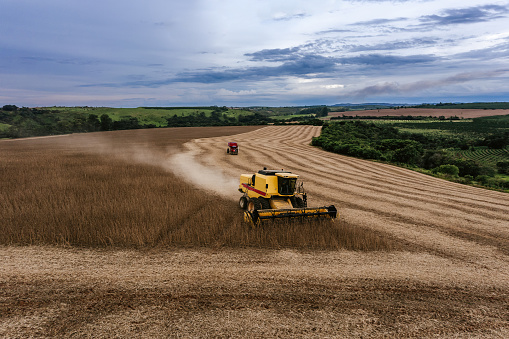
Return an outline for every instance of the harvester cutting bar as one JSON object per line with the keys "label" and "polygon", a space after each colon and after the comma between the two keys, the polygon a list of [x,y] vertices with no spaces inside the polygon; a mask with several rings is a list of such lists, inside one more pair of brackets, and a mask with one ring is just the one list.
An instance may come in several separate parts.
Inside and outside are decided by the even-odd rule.
{"label": "harvester cutting bar", "polygon": [[307,208],[285,209],[270,209],[247,211],[245,213],[246,221],[250,221],[254,224],[260,223],[262,220],[271,219],[296,218],[305,218],[318,217],[331,218],[333,219],[337,217],[337,210],[334,205],[326,207]]}

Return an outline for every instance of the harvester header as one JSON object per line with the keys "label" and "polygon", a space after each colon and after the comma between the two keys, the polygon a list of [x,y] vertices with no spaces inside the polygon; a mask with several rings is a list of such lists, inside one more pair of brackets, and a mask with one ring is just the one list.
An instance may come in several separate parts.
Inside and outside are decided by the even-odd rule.
{"label": "harvester header", "polygon": [[263,220],[270,219],[299,218],[326,218],[333,219],[337,217],[337,211],[334,205],[319,207],[307,207],[307,195],[304,190],[303,184],[297,182],[299,176],[288,171],[280,170],[268,170],[265,168],[253,174],[241,174],[240,178],[239,191],[243,194],[239,201],[240,207],[245,210],[244,215],[244,220],[255,225],[261,224]]}

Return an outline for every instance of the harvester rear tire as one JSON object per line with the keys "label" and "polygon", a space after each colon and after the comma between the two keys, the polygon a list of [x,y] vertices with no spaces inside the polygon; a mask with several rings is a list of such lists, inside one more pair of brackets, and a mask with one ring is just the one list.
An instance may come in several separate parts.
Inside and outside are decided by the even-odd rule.
{"label": "harvester rear tire", "polygon": [[246,197],[242,196],[239,200],[239,205],[241,209],[246,210],[248,205],[248,201]]}

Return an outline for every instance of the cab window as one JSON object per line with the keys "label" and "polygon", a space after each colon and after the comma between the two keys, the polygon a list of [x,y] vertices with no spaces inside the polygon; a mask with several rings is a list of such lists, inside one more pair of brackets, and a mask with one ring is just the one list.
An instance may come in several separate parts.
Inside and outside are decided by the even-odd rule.
{"label": "cab window", "polygon": [[286,178],[278,177],[278,188],[279,194],[284,195],[293,195],[295,191],[296,183],[296,178]]}

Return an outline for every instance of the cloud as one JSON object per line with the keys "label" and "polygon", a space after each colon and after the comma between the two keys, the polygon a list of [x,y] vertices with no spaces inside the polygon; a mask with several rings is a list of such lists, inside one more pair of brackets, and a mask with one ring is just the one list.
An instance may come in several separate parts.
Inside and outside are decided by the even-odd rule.
{"label": "cloud", "polygon": [[505,58],[509,57],[509,41],[505,41],[504,43],[498,44],[494,46],[486,48],[472,50],[467,52],[459,53],[451,57],[454,59],[465,59],[463,58],[471,59],[479,61],[480,60],[494,60],[500,58]]}
{"label": "cloud", "polygon": [[367,21],[361,21],[350,24],[350,25],[357,26],[375,26],[384,25],[395,22],[404,21],[408,20],[408,18],[400,17],[399,18],[389,19],[383,19],[385,18],[379,19],[375,19]]}
{"label": "cloud", "polygon": [[335,71],[337,60],[333,58],[316,55],[304,55],[289,59],[278,66],[267,66],[240,68],[236,68],[214,69],[182,72],[171,78],[160,80],[146,80],[132,81],[123,83],[89,84],[79,86],[81,87],[121,87],[125,86],[132,87],[158,87],[178,82],[187,83],[201,83],[208,84],[244,80],[242,81],[261,80],[273,77],[292,76],[302,76],[322,74],[323,75]]}
{"label": "cloud", "polygon": [[233,91],[222,88],[218,91],[217,92],[218,95],[225,96],[229,96],[248,95],[253,95],[257,94],[256,90],[245,90]]}
{"label": "cloud", "polygon": [[336,65],[336,59],[317,55],[305,55],[300,57],[291,58],[278,66],[271,67],[267,66],[257,67],[252,67],[241,69],[229,69],[222,71],[194,72],[180,73],[173,81],[186,82],[201,82],[205,83],[229,81],[234,80],[241,80],[258,79],[270,77],[291,76],[333,72]]}
{"label": "cloud", "polygon": [[305,13],[287,14],[289,13],[276,13],[275,15],[274,13],[273,20],[276,21],[288,21],[296,19],[301,19],[307,16]]}
{"label": "cloud", "polygon": [[294,59],[296,58],[295,54],[299,52],[300,48],[298,47],[291,47],[293,48],[277,49],[266,49],[256,52],[243,54],[250,57],[252,61],[285,61],[290,59]]}
{"label": "cloud", "polygon": [[350,47],[349,50],[351,52],[368,51],[381,50],[389,50],[391,51],[405,49],[409,49],[417,47],[437,45],[436,44],[441,40],[437,38],[414,38],[416,39],[395,41],[369,45],[355,45]]}
{"label": "cloud", "polygon": [[425,25],[444,26],[462,24],[469,24],[489,21],[506,17],[506,15],[509,11],[508,7],[497,5],[485,5],[483,6],[479,6],[460,9],[450,9],[444,10],[442,15],[434,15],[422,16],[420,19]]}
{"label": "cloud", "polygon": [[344,64],[358,64],[374,66],[378,66],[391,64],[398,65],[412,64],[427,63],[432,62],[438,60],[438,58],[434,56],[428,55],[422,55],[400,56],[393,55],[373,54],[366,55],[361,55],[357,56],[340,58],[340,62]]}
{"label": "cloud", "polygon": [[341,71],[340,66],[345,65],[370,66],[382,66],[386,65],[401,66],[434,62],[440,58],[430,55],[419,55],[403,56],[376,54],[371,54],[348,57],[327,57],[316,54],[301,54],[295,53],[300,49],[296,48],[264,50],[246,55],[252,56],[254,60],[269,61],[273,62],[278,61],[283,63],[277,66],[265,66],[238,68],[221,68],[182,72],[175,75],[174,77],[160,80],[147,80],[143,78],[138,79],[131,77],[135,80],[122,83],[96,84],[86,84],[79,87],[146,87],[155,88],[175,83],[196,83],[209,84],[239,81],[258,81],[273,78],[295,76],[299,77],[326,78],[335,76]]}
{"label": "cloud", "polygon": [[365,87],[361,89],[347,93],[345,96],[359,98],[363,98],[373,96],[403,94],[419,91],[435,87],[458,84],[481,79],[487,79],[504,75],[509,73],[509,69],[499,69],[499,70],[483,72],[474,72],[460,73],[456,75],[433,81],[420,81],[403,84],[396,82],[387,82]]}
{"label": "cloud", "polygon": [[328,29],[330,30],[325,30],[314,33],[318,35],[333,33],[348,33],[353,32],[352,30],[342,29]]}

